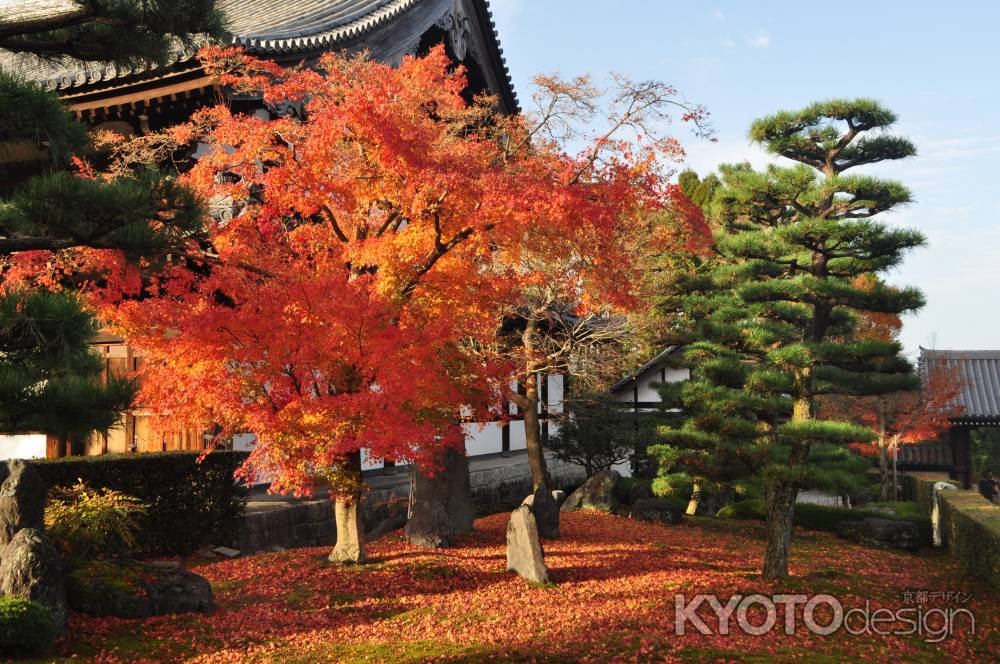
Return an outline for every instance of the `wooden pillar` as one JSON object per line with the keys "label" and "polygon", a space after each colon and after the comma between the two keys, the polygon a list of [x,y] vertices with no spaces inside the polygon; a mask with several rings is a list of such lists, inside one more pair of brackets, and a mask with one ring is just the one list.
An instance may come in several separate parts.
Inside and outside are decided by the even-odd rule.
{"label": "wooden pillar", "polygon": [[953,426],[949,432],[950,443],[952,452],[952,468],[949,474],[951,478],[959,481],[965,490],[971,489],[972,479],[971,456],[971,429],[967,427]]}
{"label": "wooden pillar", "polygon": [[508,421],[504,421],[501,426],[501,455],[506,458],[510,453],[510,426]]}

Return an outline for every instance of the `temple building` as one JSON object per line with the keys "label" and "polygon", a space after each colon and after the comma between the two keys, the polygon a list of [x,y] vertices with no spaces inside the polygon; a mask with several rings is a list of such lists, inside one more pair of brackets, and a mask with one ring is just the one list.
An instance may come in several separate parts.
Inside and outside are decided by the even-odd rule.
{"label": "temple building", "polygon": [[[282,65],[309,64],[328,51],[363,52],[382,63],[399,64],[406,55],[421,55],[442,42],[450,58],[467,69],[469,99],[480,93],[492,93],[505,113],[516,113],[519,108],[487,0],[247,0],[217,0],[230,32],[229,42],[258,57],[270,59]],[[267,118],[301,112],[294,104],[267,106],[258,98],[235,95],[207,75],[195,57],[197,49],[178,47],[164,64],[132,68],[73,61],[42,61],[26,56],[1,55],[4,68],[15,70],[61,97],[80,121],[94,129],[108,129],[127,136],[140,135],[185,121],[200,108],[225,102],[235,111]],[[128,413],[122,425],[105,436],[96,436],[88,445],[87,454],[204,448],[206,437],[201,432],[189,431],[167,436],[152,433],[147,414],[140,408]],[[493,422],[468,426],[468,448],[471,455],[524,448],[523,424]],[[96,340],[109,372],[138,370],[143,358],[120,339],[104,333]],[[42,436],[0,436],[0,456],[59,456],[58,445]],[[542,390],[554,404],[561,402],[561,376],[540,378]],[[233,441],[238,448],[253,439],[248,435]]]}

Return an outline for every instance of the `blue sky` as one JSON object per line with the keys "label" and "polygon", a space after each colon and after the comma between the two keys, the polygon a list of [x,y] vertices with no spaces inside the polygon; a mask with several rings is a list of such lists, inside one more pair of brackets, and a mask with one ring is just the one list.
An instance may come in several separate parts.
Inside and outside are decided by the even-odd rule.
{"label": "blue sky", "polygon": [[896,132],[914,140],[920,153],[915,158],[869,171],[899,180],[911,188],[916,202],[883,218],[888,223],[917,228],[926,234],[930,245],[909,255],[902,267],[889,274],[889,282],[919,286],[929,301],[922,313],[906,318],[902,339],[909,354],[918,348],[1000,349],[1000,215],[1000,89],[999,2],[956,0],[951,2],[850,0],[825,5],[797,2],[678,2],[643,0],[491,0],[503,50],[522,101],[529,99],[531,77],[538,72],[589,73],[602,80],[612,70],[639,79],[659,79],[675,85],[687,99],[709,107],[719,142],[704,143],[677,125],[674,130],[688,151],[687,165],[703,173],[722,163],[748,159],[760,167],[770,157],[748,143],[745,132],[753,119],[780,109],[794,109],[825,97],[876,97],[900,116]]}

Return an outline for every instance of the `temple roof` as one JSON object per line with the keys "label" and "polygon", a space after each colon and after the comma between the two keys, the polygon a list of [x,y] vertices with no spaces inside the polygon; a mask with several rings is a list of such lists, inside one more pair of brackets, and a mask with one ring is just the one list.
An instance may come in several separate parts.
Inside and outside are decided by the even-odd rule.
{"label": "temple roof", "polygon": [[671,356],[682,347],[677,345],[672,345],[667,347],[634,371],[617,382],[608,391],[613,394],[619,394],[626,388],[630,388],[647,373],[654,370],[658,370],[662,366],[668,366],[668,361]]}
{"label": "temple roof", "polygon": [[[319,52],[365,45],[366,36],[399,19],[412,10],[425,7],[439,10],[444,4],[438,0],[253,0],[216,0],[226,19],[231,44],[242,46],[249,52],[265,56],[306,56]],[[153,80],[176,72],[199,69],[195,56],[198,47],[207,42],[195,38],[191,44],[178,43],[164,64],[158,65],[143,65],[135,68],[80,61],[71,58],[43,60],[31,56],[0,51],[0,68],[15,70],[51,90],[71,95],[129,83]],[[490,61],[480,63],[497,71],[502,89],[495,92],[503,97],[508,106],[516,109],[517,103],[487,0],[467,0],[484,42]]]}
{"label": "temple roof", "polygon": [[1000,350],[932,350],[921,348],[919,364],[922,376],[926,378],[929,369],[935,366],[944,367],[958,367],[961,391],[955,401],[964,408],[961,415],[951,420],[957,424],[1000,424]]}

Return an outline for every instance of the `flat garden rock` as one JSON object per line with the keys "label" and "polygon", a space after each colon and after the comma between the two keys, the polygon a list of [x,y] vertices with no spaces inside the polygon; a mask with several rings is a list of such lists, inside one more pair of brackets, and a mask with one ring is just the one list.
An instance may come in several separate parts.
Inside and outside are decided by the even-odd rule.
{"label": "flat garden rock", "polygon": [[43,529],[44,509],[48,487],[46,483],[31,463],[21,459],[14,459],[0,463],[0,545],[6,545],[23,528]]}
{"label": "flat garden rock", "polygon": [[0,551],[0,594],[32,600],[49,608],[58,630],[65,625],[67,614],[67,601],[58,553],[43,530],[35,528],[22,528]]}
{"label": "flat garden rock", "polygon": [[113,616],[127,618],[142,618],[158,615],[186,613],[211,613],[214,609],[213,592],[206,578],[185,569],[178,562],[143,562],[132,560],[99,560],[84,563],[69,574],[67,580],[67,590],[70,606],[75,610],[95,616]]}
{"label": "flat garden rock", "polygon": [[913,551],[919,550],[922,538],[918,524],[908,521],[873,518],[865,518],[857,521],[845,521],[836,526],[838,534],[859,543],[882,548],[889,548]]}
{"label": "flat garden rock", "polygon": [[615,488],[621,479],[620,474],[616,471],[609,469],[599,472],[590,478],[567,498],[561,507],[561,511],[592,510],[609,513],[613,513],[618,507],[619,502],[615,495]]}
{"label": "flat garden rock", "polygon": [[534,515],[527,505],[522,505],[513,511],[507,529],[507,569],[530,581],[541,584],[549,582],[548,573]]}

